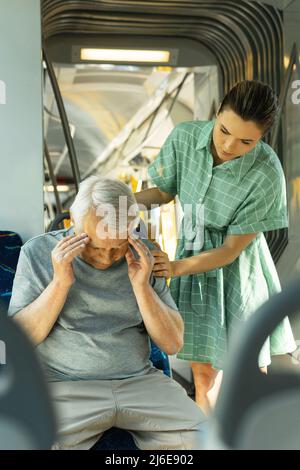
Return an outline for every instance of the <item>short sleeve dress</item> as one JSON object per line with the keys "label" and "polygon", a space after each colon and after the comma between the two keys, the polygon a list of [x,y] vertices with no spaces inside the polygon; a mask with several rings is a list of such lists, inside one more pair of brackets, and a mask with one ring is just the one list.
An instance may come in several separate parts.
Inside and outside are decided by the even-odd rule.
{"label": "short sleeve dress", "polygon": [[[149,176],[160,190],[178,196],[182,206],[192,207],[189,225],[183,222],[177,247],[176,259],[186,258],[221,246],[227,235],[257,233],[259,234],[231,265],[203,273],[173,278],[170,285],[172,295],[184,320],[185,327],[184,346],[177,356],[180,359],[211,364],[215,369],[222,369],[228,348],[230,337],[249,316],[272,295],[280,291],[279,278],[263,232],[288,227],[285,180],[279,159],[270,146],[260,141],[252,151],[238,158],[213,167],[213,157],[211,153],[211,144],[214,121],[193,121],[179,124],[170,134],[156,159],[149,167]],[[271,364],[271,356],[293,352],[296,347],[288,318],[285,318],[265,343],[260,354],[259,363],[260,367]]]}

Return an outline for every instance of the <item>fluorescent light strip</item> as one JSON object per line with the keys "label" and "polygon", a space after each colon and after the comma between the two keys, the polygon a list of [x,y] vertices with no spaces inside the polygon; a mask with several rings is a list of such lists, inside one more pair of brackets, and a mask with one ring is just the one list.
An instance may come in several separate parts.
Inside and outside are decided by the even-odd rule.
{"label": "fluorescent light strip", "polygon": [[80,54],[80,59],[84,61],[95,61],[118,62],[128,62],[132,63],[137,62],[141,62],[168,63],[170,59],[170,51],[140,50],[128,50],[106,49],[94,49],[82,48]]}
{"label": "fluorescent light strip", "polygon": [[[70,191],[70,187],[67,185],[58,185],[57,188],[58,192],[66,192]],[[54,192],[54,187],[51,185],[47,185],[45,186],[44,187],[44,191],[50,192]]]}

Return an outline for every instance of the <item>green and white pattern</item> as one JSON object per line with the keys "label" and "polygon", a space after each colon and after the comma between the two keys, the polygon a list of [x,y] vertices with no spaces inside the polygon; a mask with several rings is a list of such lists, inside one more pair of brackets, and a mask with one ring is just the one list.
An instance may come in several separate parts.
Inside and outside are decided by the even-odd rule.
{"label": "green and white pattern", "polygon": [[[223,368],[230,337],[252,313],[272,295],[280,291],[280,284],[274,263],[264,236],[262,232],[288,227],[285,180],[279,159],[270,146],[260,141],[254,149],[241,157],[213,167],[213,158],[211,152],[211,144],[214,121],[203,122],[194,121],[182,123],[175,128],[167,139],[154,163],[149,166],[149,175],[153,182],[163,191],[179,197],[181,205],[193,204],[193,216],[189,234],[182,228],[175,259],[182,259],[221,246],[227,235],[258,233],[258,235],[233,263],[225,267],[198,274],[178,277],[171,280],[171,292],[178,306],[185,323],[185,335],[184,346],[178,355],[179,359],[208,363],[219,369]],[[265,344],[260,354],[259,366],[268,366],[271,362],[271,355],[292,352],[296,347],[289,322],[287,317],[277,328]],[[203,246],[193,242],[202,229],[204,234]],[[197,216],[199,205],[204,206],[204,221]]]}

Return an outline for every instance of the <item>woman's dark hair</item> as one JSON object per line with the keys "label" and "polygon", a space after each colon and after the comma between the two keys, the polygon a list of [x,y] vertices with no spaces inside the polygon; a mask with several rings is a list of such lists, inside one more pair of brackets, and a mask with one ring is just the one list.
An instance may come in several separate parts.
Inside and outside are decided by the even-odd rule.
{"label": "woman's dark hair", "polygon": [[268,85],[258,81],[243,81],[236,84],[227,94],[220,105],[219,113],[229,108],[245,121],[254,121],[262,131],[264,135],[269,131],[274,124],[278,116],[279,107],[277,97],[272,88]]}

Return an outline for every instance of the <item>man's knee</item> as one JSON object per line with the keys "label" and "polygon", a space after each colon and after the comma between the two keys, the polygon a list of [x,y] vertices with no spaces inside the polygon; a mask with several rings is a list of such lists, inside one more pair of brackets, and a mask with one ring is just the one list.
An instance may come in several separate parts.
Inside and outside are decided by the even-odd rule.
{"label": "man's knee", "polygon": [[140,433],[130,431],[134,438],[136,445],[142,450],[199,450],[204,448],[206,421],[191,428],[185,430],[153,432],[144,432]]}
{"label": "man's knee", "polygon": [[184,450],[199,450],[204,448],[204,443],[207,423],[205,422],[201,422],[203,423],[199,424],[192,428],[188,430],[182,431],[181,434],[182,445]]}

